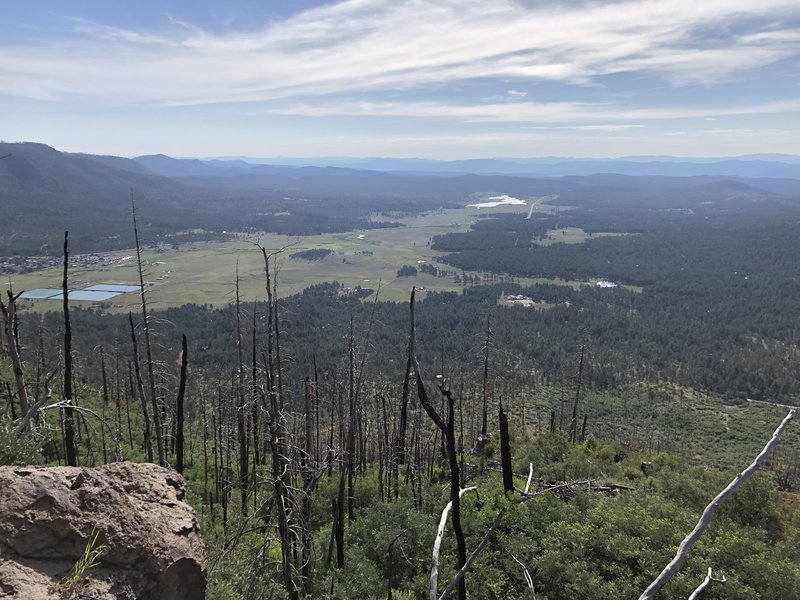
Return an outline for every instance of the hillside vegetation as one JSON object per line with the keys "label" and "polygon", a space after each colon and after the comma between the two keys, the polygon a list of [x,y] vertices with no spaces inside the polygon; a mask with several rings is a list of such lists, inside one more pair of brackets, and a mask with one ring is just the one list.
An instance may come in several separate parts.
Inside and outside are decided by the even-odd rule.
{"label": "hillside vegetation", "polygon": [[[313,263],[321,271],[341,258],[330,246],[267,247],[248,240],[248,285],[242,285],[238,250],[216,260],[230,281],[224,305],[203,301],[203,281],[184,293],[192,302],[159,307],[148,285],[127,314],[109,314],[106,306],[68,306],[68,311],[27,310],[15,283],[4,289],[0,377],[5,410],[0,417],[0,463],[95,465],[122,459],[156,462],[183,472],[210,551],[210,598],[417,598],[429,595],[432,558],[439,547],[437,598],[472,551],[483,548],[453,597],[488,598],[548,598],[637,598],[666,565],[707,504],[756,456],[799,397],[798,354],[800,196],[793,182],[718,178],[634,178],[606,175],[554,180],[488,176],[417,176],[319,169],[236,167],[155,157],[128,159],[66,155],[39,145],[20,145],[0,165],[0,187],[16,225],[0,224],[3,252],[59,255],[68,226],[71,252],[131,246],[130,188],[146,244],[254,232],[355,232],[367,227],[392,228],[384,247],[360,253],[361,266],[377,260],[414,299],[410,304],[384,300],[378,285],[352,267],[362,285],[344,285],[322,277],[297,294],[281,294],[282,278],[298,263]],[[683,567],[657,598],[687,598],[711,569],[726,582],[711,582],[703,598],[800,599],[800,434],[794,421],[762,469],[722,506]],[[480,209],[448,232],[403,241],[403,219],[445,206],[461,206],[500,193],[522,198],[534,205]],[[426,281],[447,279],[449,292],[422,291]],[[438,546],[437,528],[448,501],[453,503]],[[133,250],[128,272],[138,283],[141,267]],[[108,224],[120,237],[97,236]]]}

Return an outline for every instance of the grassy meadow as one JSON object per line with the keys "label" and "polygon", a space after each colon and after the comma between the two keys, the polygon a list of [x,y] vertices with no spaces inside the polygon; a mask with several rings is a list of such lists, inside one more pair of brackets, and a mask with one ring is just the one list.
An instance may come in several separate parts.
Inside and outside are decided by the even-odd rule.
{"label": "grassy meadow", "polygon": [[[452,268],[436,261],[442,253],[430,249],[430,242],[435,235],[467,230],[478,217],[490,210],[526,212],[527,206],[503,206],[496,209],[470,207],[432,211],[418,216],[398,219],[404,226],[400,227],[300,237],[274,234],[244,235],[223,243],[189,243],[174,249],[168,246],[143,249],[142,255],[150,306],[155,309],[177,306],[187,303],[222,305],[234,300],[236,273],[238,267],[241,299],[248,301],[265,297],[263,256],[256,244],[264,246],[270,252],[285,249],[277,256],[278,296],[292,295],[316,283],[337,281],[348,287],[380,288],[380,299],[394,301],[406,300],[412,284],[424,288],[423,295],[428,291],[460,291],[462,286],[451,277],[437,277],[421,272],[415,277],[397,277],[397,271],[404,265],[418,266],[419,260],[448,269]],[[138,284],[138,276],[135,260],[103,267],[70,269],[70,289],[78,289],[99,283]],[[60,288],[62,272],[60,266],[31,273],[14,275],[10,280],[15,290],[30,290],[38,288]],[[138,291],[118,296],[104,303],[72,301],[76,305],[97,305],[110,312],[126,312],[139,306]],[[326,249],[333,252],[321,260],[290,259],[290,254],[308,249]],[[59,302],[54,300],[24,300],[25,309],[36,311],[59,310]],[[520,284],[551,283],[578,287],[584,282],[520,278]],[[120,257],[134,255],[133,249],[107,254]]]}

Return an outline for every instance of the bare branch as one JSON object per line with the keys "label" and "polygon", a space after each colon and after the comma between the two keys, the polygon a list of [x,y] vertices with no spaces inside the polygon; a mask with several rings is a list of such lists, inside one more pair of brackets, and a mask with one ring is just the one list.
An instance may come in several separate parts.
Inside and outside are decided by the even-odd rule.
{"label": "bare branch", "polygon": [[638,599],[641,600],[652,600],[660,589],[678,572],[688,556],[690,550],[707,528],[720,505],[738,489],[756,470],[778,443],[784,429],[794,417],[796,410],[792,408],[776,430],[768,443],[750,465],[743,471],[707,505],[694,529],[689,533],[681,543],[675,556]]}
{"label": "bare branch", "polygon": [[708,586],[712,581],[717,582],[724,583],[726,580],[725,575],[720,578],[715,578],[713,575],[713,571],[710,566],[708,569],[707,575],[702,583],[693,591],[688,600],[695,600],[700,597],[700,592]]}
{"label": "bare branch", "polygon": [[526,496],[529,494],[530,486],[532,481],[533,473],[533,465],[531,461],[529,464],[529,473],[523,495]]}
{"label": "bare branch", "polygon": [[20,292],[14,295],[11,290],[5,290],[8,297],[8,304],[5,304],[0,295],[0,312],[2,312],[4,324],[4,330],[12,363],[17,389],[17,395],[19,399],[22,413],[26,415],[29,410],[29,404],[27,386],[20,353],[14,331],[15,323],[17,318],[16,311],[16,302],[22,292]]}
{"label": "bare branch", "polygon": [[[433,548],[431,567],[430,586],[430,600],[436,600],[437,596],[438,573],[439,553],[448,515],[454,502],[450,501],[445,507],[441,516]],[[462,497],[466,492],[478,489],[474,486],[466,488],[459,489],[459,497]]]}
{"label": "bare branch", "polygon": [[523,570],[523,573],[532,596],[532,600],[536,600],[535,588],[534,587],[533,580],[528,569],[525,564],[520,561],[514,554],[509,552],[509,554],[515,562],[517,562]]}
{"label": "bare branch", "polygon": [[505,514],[506,510],[505,508],[500,511],[489,529],[486,533],[481,541],[467,560],[463,567],[459,571],[441,595],[438,600],[446,600],[466,574],[471,568],[473,562],[483,550],[493,536],[496,530],[500,524]]}
{"label": "bare branch", "polygon": [[42,407],[52,396],[52,389],[49,384],[49,379],[46,385],[46,394],[36,402],[28,411],[21,420],[16,431],[18,435],[21,435],[27,427],[30,421],[39,411]]}
{"label": "bare branch", "polygon": [[[397,534],[388,547],[388,569],[389,571],[387,581],[387,600],[392,600],[393,594],[392,595],[393,572],[393,545],[403,536],[408,532],[404,530]],[[404,552],[404,557],[407,559]]]}

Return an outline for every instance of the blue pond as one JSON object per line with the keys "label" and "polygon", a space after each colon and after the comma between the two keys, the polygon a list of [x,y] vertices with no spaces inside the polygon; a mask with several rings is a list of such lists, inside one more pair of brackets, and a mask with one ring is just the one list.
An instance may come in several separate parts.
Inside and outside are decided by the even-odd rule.
{"label": "blue pond", "polygon": [[[140,286],[121,284],[96,284],[85,289],[75,290],[70,290],[69,295],[70,300],[97,302],[108,300],[122,294],[137,291]],[[62,290],[58,289],[42,288],[27,291],[22,294],[21,298],[36,299],[63,300]]]}

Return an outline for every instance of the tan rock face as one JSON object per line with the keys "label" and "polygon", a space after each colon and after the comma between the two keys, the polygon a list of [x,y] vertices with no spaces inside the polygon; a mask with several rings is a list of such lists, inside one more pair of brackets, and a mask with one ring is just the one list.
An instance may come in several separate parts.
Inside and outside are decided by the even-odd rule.
{"label": "tan rock face", "polygon": [[69,573],[76,561],[82,556],[94,526],[100,532],[98,542],[107,546],[98,566],[88,571],[79,591],[81,598],[116,599],[196,600],[204,598],[206,583],[204,546],[193,510],[184,501],[185,489],[182,477],[173,471],[150,464],[138,464],[122,462],[96,468],[64,467],[0,467],[0,598],[17,598],[30,600],[62,597],[48,589]]}

